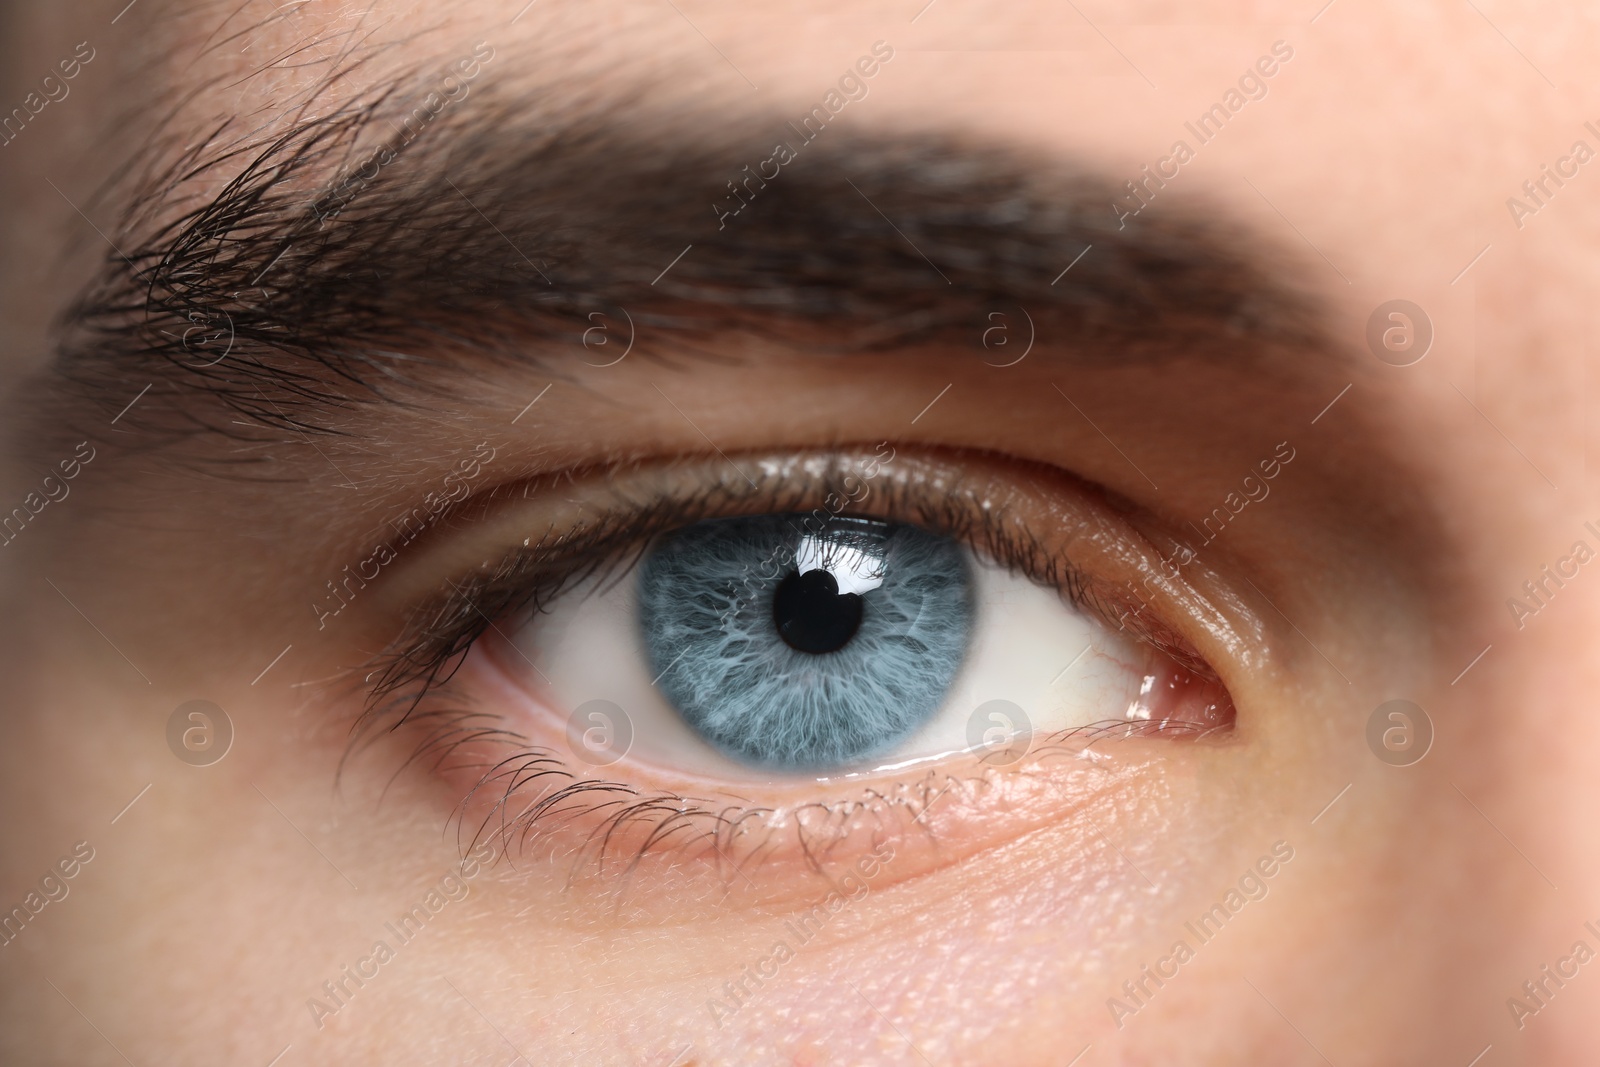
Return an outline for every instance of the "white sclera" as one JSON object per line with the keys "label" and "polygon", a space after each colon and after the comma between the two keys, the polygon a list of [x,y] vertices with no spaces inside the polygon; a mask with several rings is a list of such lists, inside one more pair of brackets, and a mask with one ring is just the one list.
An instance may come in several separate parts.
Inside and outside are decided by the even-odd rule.
{"label": "white sclera", "polygon": [[[1141,645],[1068,606],[1056,591],[973,557],[975,618],[967,656],[939,710],[919,729],[892,750],[859,767],[842,768],[831,777],[935,759],[969,749],[968,723],[976,709],[992,700],[1010,701],[1025,711],[1035,738],[1087,726],[1148,716],[1141,694],[1147,679],[1147,657]],[[636,570],[623,576],[590,580],[568,591],[512,636],[513,644],[539,668],[548,682],[513,655],[506,664],[560,726],[574,708],[592,699],[610,700],[625,711],[632,723],[633,748],[620,766],[637,759],[664,770],[734,782],[778,780],[771,770],[749,767],[721,754],[691,729],[659,690],[639,633]]]}

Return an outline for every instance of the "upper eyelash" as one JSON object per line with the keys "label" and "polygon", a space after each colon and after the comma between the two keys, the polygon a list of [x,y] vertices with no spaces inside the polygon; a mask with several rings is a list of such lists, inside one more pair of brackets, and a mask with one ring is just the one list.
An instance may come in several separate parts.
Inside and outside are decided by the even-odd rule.
{"label": "upper eyelash", "polygon": [[[771,474],[752,485],[741,476],[715,482],[692,494],[664,494],[631,501],[623,496],[589,522],[563,530],[551,526],[538,539],[512,549],[492,568],[449,582],[447,591],[414,609],[402,634],[367,665],[368,714],[400,690],[411,691],[413,705],[453,674],[474,642],[506,615],[539,613],[571,586],[601,574],[620,579],[638,561],[652,538],[692,523],[734,512],[802,512],[842,486],[850,456],[835,454],[824,472],[799,479]],[[936,501],[917,486],[889,480],[871,493],[880,499],[873,516],[917,524],[962,542],[992,560],[1060,591],[1068,603],[1107,618],[1116,617],[1096,594],[1090,577],[1064,558],[1050,553],[1024,525],[1009,521],[1006,510],[963,506],[956,491]],[[1131,627],[1123,624],[1169,652],[1169,642],[1136,617]]]}

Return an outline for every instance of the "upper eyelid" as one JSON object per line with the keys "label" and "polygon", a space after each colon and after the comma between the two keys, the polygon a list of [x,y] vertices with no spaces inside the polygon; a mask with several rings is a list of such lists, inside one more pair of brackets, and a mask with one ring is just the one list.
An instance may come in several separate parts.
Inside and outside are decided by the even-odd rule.
{"label": "upper eyelid", "polygon": [[[806,511],[842,485],[865,450],[840,448],[812,453],[805,461],[741,456],[734,466],[761,473],[755,484],[717,464],[714,478],[694,493],[656,487],[639,493],[626,471],[595,473],[608,485],[598,506],[585,499],[580,511],[587,521],[562,530],[553,523],[540,538],[512,548],[491,566],[454,578],[411,608],[404,631],[367,665],[368,712],[393,693],[417,685],[417,702],[437,682],[448,679],[475,641],[507,614],[539,609],[571,585],[607,569],[626,569],[655,536],[700,520],[724,515]],[[981,554],[1058,590],[1069,603],[1208,674],[1215,672],[1167,627],[1137,611],[1120,610],[1123,598],[1109,595],[1091,574],[1060,553],[1050,551],[1024,523],[1010,521],[1010,512],[958,500],[982,494],[986,482],[943,484],[941,500],[920,481],[890,477],[851,504],[868,503],[862,510],[880,518],[916,524],[961,541]]]}
{"label": "upper eyelid", "polygon": [[[445,586],[410,610],[405,632],[367,666],[366,678],[372,683],[371,703],[411,683],[448,676],[445,664],[460,657],[504,613],[527,608],[600,569],[626,562],[626,548],[643,549],[650,538],[698,520],[734,513],[806,511],[854,473],[846,464],[855,451],[830,450],[819,455],[825,465],[795,477],[792,464],[779,464],[777,470],[747,460],[745,467],[759,472],[755,485],[729,473],[692,494],[661,489],[642,497],[628,494],[624,473],[596,510],[586,505],[583,510],[589,522],[558,532],[553,525],[537,540],[511,548],[491,568],[448,580]],[[898,513],[944,533],[971,541],[971,530],[955,529],[951,514],[940,515],[925,507],[907,507],[906,491],[887,479],[879,494],[889,498],[886,510]],[[1062,585],[1074,600],[1080,583],[1070,570]],[[564,566],[560,579],[541,586],[538,581]],[[483,502],[470,499],[461,503],[462,510]],[[484,495],[504,494],[503,486]]]}

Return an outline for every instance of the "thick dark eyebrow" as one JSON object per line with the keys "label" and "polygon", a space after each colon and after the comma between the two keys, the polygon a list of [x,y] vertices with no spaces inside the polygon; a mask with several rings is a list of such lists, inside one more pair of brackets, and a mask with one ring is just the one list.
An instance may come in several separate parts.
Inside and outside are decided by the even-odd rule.
{"label": "thick dark eyebrow", "polygon": [[[992,313],[1026,309],[1046,358],[1113,365],[1298,360],[1329,345],[1316,301],[1292,284],[1280,258],[1218,213],[1164,205],[1124,224],[1114,202],[1128,193],[1100,172],[979,140],[929,133],[861,134],[840,117],[819,130],[775,118],[726,124],[702,115],[582,110],[563,117],[483,88],[418,125],[417,97],[395,89],[261,139],[214,136],[139,183],[100,277],[66,315],[56,365],[58,379],[110,418],[142,384],[155,383],[141,411],[184,410],[195,424],[224,431],[241,414],[264,423],[323,428],[325,409],[447,388],[465,364],[532,361],[558,372],[562,360],[583,357],[580,339],[597,312],[634,323],[640,353],[709,351],[719,337],[743,335],[821,352],[977,346]],[[222,190],[197,199],[194,190],[231,173]]]}

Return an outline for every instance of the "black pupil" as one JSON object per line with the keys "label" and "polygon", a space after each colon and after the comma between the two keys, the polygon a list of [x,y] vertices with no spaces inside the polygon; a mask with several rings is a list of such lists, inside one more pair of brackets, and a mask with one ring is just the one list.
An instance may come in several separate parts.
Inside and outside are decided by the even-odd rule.
{"label": "black pupil", "polygon": [[784,641],[796,650],[814,654],[833,652],[847,644],[856,633],[862,621],[864,604],[862,596],[852,593],[839,593],[835,577],[825,569],[817,568],[803,574],[791,573],[776,589],[773,609],[774,621]]}

